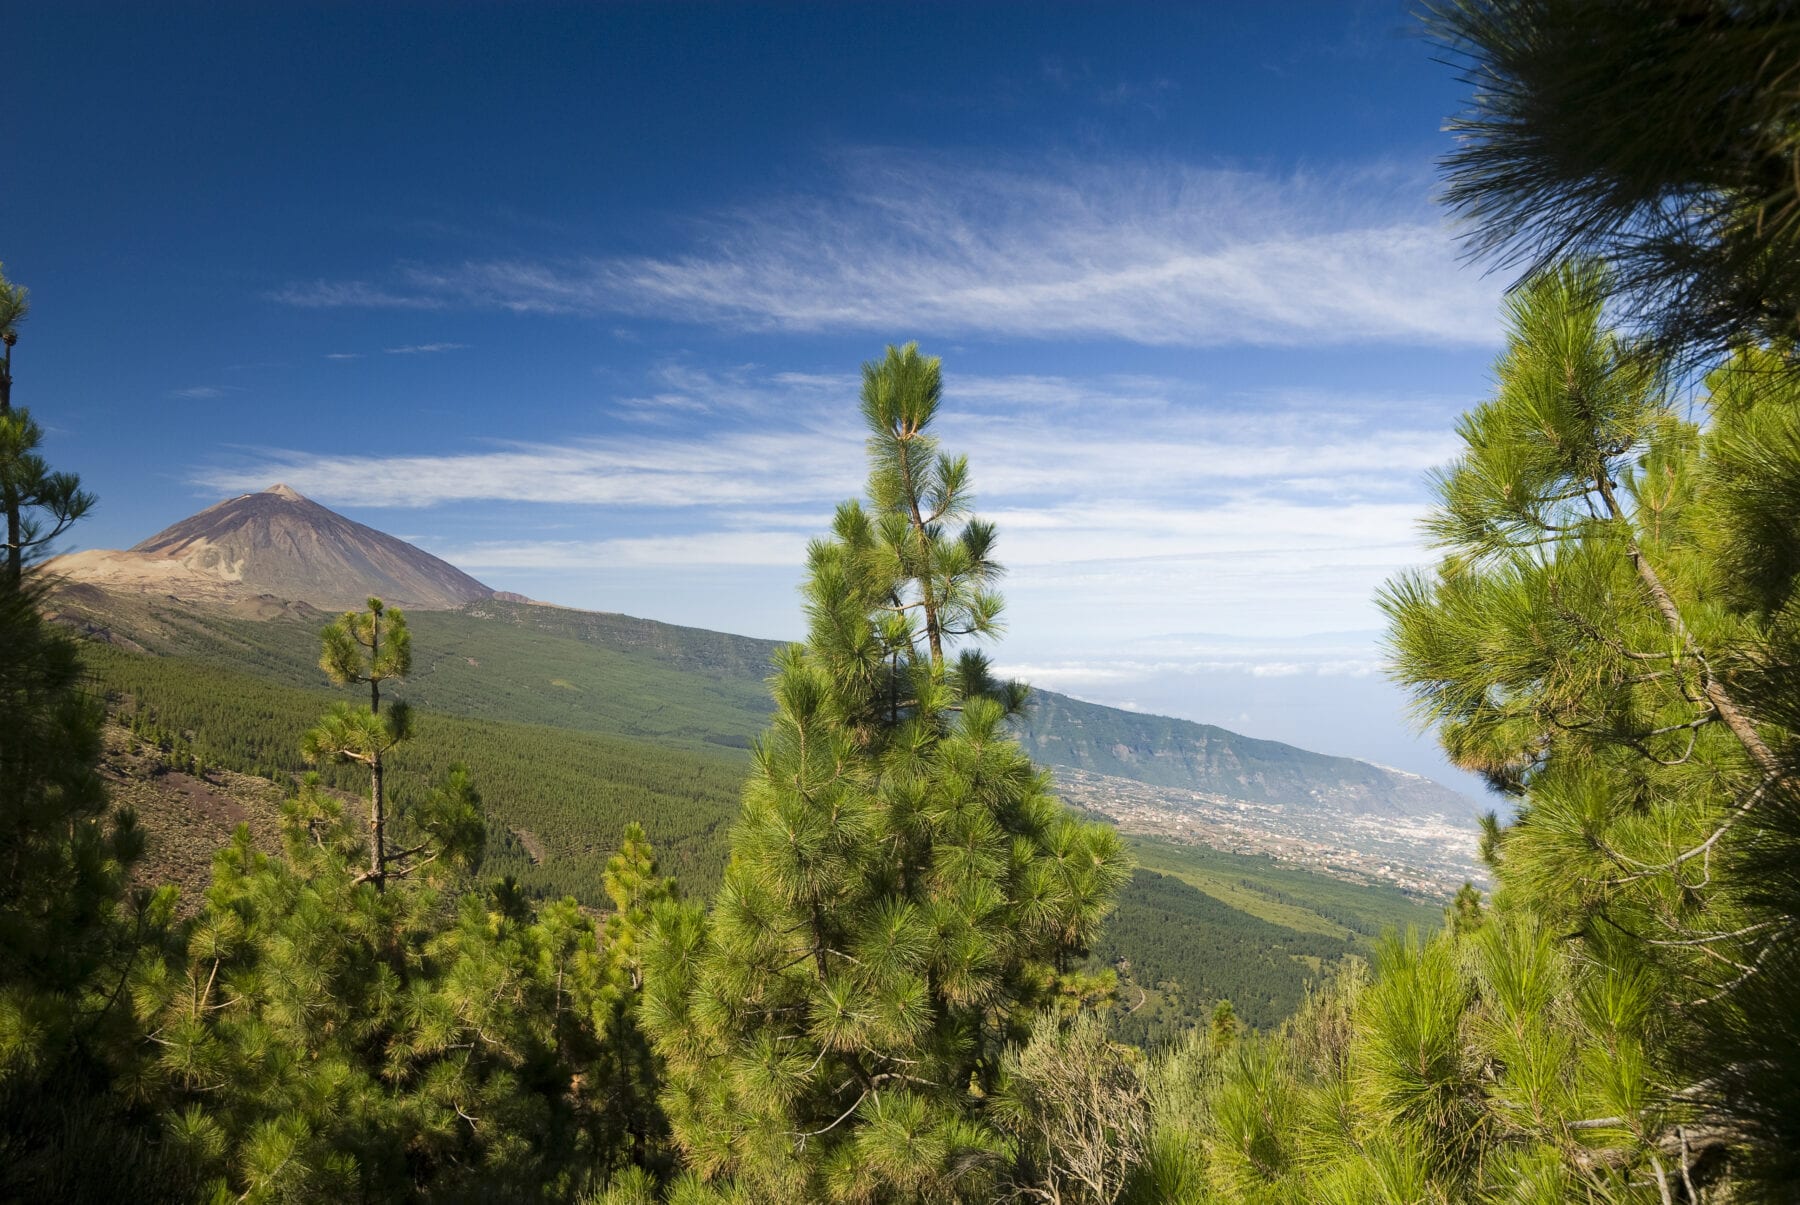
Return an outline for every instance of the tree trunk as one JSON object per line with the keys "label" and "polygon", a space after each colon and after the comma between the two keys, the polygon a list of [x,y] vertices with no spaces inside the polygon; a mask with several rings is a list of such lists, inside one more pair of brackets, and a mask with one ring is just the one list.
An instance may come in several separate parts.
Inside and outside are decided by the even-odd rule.
{"label": "tree trunk", "polygon": [[371,843],[369,873],[379,892],[384,888],[384,823],[383,768],[381,756],[378,751],[371,761]]}
{"label": "tree trunk", "polygon": [[903,435],[898,439],[903,482],[910,514],[910,518],[919,548],[919,581],[928,637],[934,668],[941,666],[943,658],[942,641],[937,615],[937,601],[933,594],[930,577],[929,542],[923,517],[918,501],[918,490],[910,454],[910,435]]}
{"label": "tree trunk", "polygon": [[[20,505],[14,482],[9,477],[0,483],[0,505],[4,506],[6,517],[6,535],[5,582],[10,589],[18,589],[22,580],[22,545]],[[11,360],[12,346],[9,335],[5,348],[4,360],[0,362],[0,418],[11,414]]]}
{"label": "tree trunk", "polygon": [[[378,748],[371,762],[371,832],[370,873],[378,891],[384,890],[385,862],[384,833],[384,790],[382,757]],[[378,611],[370,620],[370,645],[371,653],[369,682],[371,714],[378,715],[380,706],[379,679],[375,668],[378,656],[380,617]]]}
{"label": "tree trunk", "polygon": [[[1622,523],[1629,533],[1628,552],[1639,577],[1671,631],[1682,643],[1685,652],[1699,660],[1699,650],[1675,603],[1642,550],[1614,494],[1610,480],[1603,474],[1597,478],[1597,485],[1612,518]],[[1706,698],[1767,778],[1777,777],[1780,772],[1779,763],[1750,720],[1737,706],[1729,694],[1706,669],[1703,690]]]}

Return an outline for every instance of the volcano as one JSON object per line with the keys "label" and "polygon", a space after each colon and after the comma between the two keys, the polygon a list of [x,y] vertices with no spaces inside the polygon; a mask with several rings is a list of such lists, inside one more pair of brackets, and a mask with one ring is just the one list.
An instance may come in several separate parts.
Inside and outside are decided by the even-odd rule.
{"label": "volcano", "polygon": [[55,575],[117,591],[136,591],[201,602],[234,602],[266,596],[334,610],[357,607],[373,594],[391,605],[421,610],[450,610],[493,595],[493,590],[454,566],[402,540],[346,518],[280,483],[266,490],[226,500],[182,520],[125,551],[90,550],[54,559],[46,568]]}

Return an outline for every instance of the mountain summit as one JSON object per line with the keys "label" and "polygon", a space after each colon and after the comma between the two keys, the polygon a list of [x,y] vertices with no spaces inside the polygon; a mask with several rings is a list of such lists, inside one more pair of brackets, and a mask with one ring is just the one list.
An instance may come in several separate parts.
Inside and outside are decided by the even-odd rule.
{"label": "mountain summit", "polygon": [[174,524],[125,551],[93,550],[55,559],[49,569],[68,579],[112,588],[156,593],[194,601],[234,601],[266,595],[332,609],[358,606],[373,593],[391,604],[421,610],[449,610],[492,595],[490,588],[440,559],[397,538],[341,516],[281,483],[266,490],[226,500]]}

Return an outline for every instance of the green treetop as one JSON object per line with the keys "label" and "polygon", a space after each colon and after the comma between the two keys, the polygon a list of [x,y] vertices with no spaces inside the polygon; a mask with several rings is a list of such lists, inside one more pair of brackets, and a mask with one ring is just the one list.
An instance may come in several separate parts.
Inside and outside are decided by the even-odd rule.
{"label": "green treetop", "polygon": [[368,684],[370,691],[370,712],[380,712],[380,684],[387,679],[403,679],[411,670],[411,642],[403,612],[389,608],[378,598],[370,597],[363,611],[348,611],[323,630],[320,666],[335,684],[342,685]]}
{"label": "green treetop", "polygon": [[0,565],[0,578],[8,589],[20,589],[25,565],[33,555],[41,553],[91,509],[95,498],[82,490],[76,474],[51,471],[38,451],[44,432],[27,411],[12,405],[12,352],[18,338],[18,327],[29,311],[27,289],[11,283],[0,273],[0,394],[0,511],[4,512],[5,532],[4,563]]}
{"label": "green treetop", "polygon": [[934,666],[943,665],[945,645],[954,638],[998,635],[1002,599],[988,588],[1003,572],[991,556],[995,533],[992,525],[969,518],[958,532],[947,531],[946,524],[966,519],[969,502],[967,458],[941,455],[936,439],[927,432],[941,399],[941,361],[919,354],[915,343],[888,349],[883,360],[864,365],[861,405],[869,430],[870,473],[867,493],[875,518],[867,553],[875,563],[868,567],[893,585],[885,606],[904,618],[915,611]]}

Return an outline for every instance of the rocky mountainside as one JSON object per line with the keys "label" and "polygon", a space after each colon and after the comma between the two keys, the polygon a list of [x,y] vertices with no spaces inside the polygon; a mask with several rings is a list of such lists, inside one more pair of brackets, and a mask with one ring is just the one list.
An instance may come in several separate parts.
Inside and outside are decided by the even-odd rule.
{"label": "rocky mountainside", "polygon": [[302,601],[328,610],[354,607],[373,594],[393,605],[420,610],[449,610],[492,595],[490,588],[444,561],[400,539],[348,519],[278,483],[268,490],[223,501],[175,524],[125,551],[93,550],[58,558],[48,568],[73,582],[95,584],[114,591],[153,593],[187,601],[238,603],[264,596],[286,601]]}

